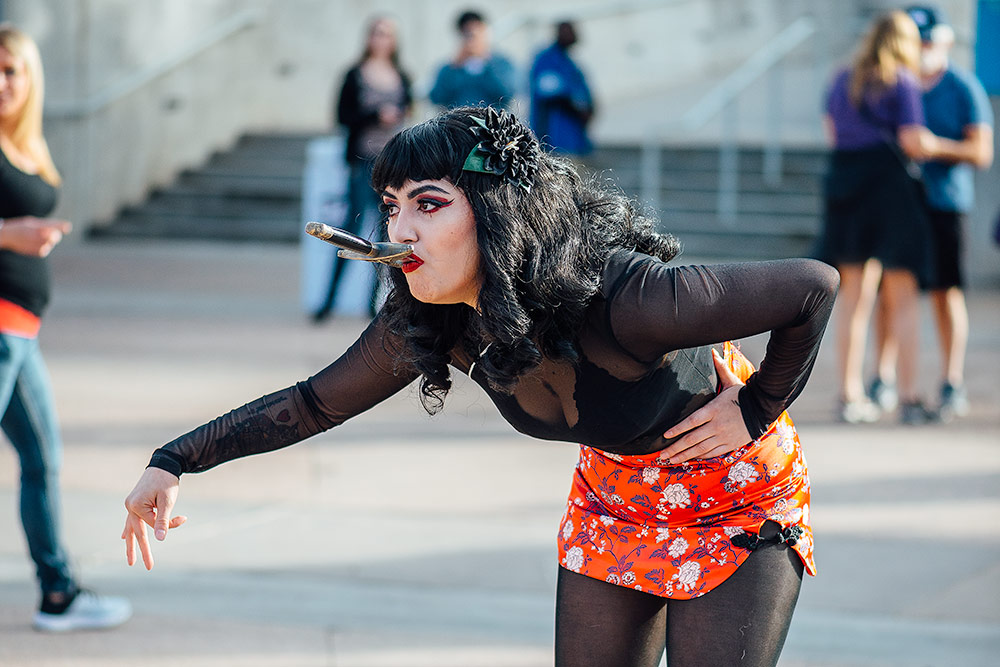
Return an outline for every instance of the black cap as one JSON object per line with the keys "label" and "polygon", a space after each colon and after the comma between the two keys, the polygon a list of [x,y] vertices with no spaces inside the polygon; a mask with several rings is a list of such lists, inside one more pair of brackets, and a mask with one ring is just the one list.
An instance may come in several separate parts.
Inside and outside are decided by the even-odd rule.
{"label": "black cap", "polygon": [[906,9],[907,13],[916,24],[919,30],[920,36],[922,41],[927,42],[933,41],[933,29],[939,25],[948,25],[947,19],[943,11],[939,8],[935,6],[911,6]]}

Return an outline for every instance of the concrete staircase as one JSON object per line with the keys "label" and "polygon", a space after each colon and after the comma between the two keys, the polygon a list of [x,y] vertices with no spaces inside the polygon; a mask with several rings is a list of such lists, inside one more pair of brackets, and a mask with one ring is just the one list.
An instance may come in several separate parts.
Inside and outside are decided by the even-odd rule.
{"label": "concrete staircase", "polygon": [[[231,150],[214,155],[204,167],[182,173],[170,187],[154,192],[143,204],[124,210],[112,224],[90,232],[96,238],[154,238],[276,242],[297,242],[301,237],[301,193],[308,135],[260,135],[244,135]],[[782,183],[774,188],[763,181],[761,150],[745,149],[739,153],[738,217],[731,225],[719,220],[715,212],[718,183],[718,149],[712,147],[663,149],[660,229],[678,235],[688,256],[770,258],[806,255],[819,226],[821,174],[824,166],[822,151],[796,149],[785,154]],[[625,192],[638,197],[640,184],[639,153],[635,147],[605,147],[594,152],[586,161],[589,167],[616,181]]]}
{"label": "concrete staircase", "polygon": [[307,142],[313,137],[305,135],[261,135],[243,135],[231,150],[215,154],[203,167],[182,172],[169,187],[155,191],[140,205],[124,209],[110,225],[92,229],[90,235],[96,238],[151,238],[277,242],[298,242],[302,228],[301,213],[302,180]]}
{"label": "concrete staircase", "polygon": [[[663,149],[659,215],[659,230],[674,234],[682,241],[685,254],[704,257],[764,259],[807,255],[820,226],[822,173],[825,167],[825,153],[819,150],[793,149],[784,153],[781,183],[773,186],[765,182],[763,175],[763,158],[761,149],[745,148],[738,153],[739,170],[736,219],[731,224],[719,219],[717,211],[719,153],[717,147]],[[628,193],[638,196],[640,189],[640,157],[637,148],[601,148],[588,158],[588,165],[612,178]]]}

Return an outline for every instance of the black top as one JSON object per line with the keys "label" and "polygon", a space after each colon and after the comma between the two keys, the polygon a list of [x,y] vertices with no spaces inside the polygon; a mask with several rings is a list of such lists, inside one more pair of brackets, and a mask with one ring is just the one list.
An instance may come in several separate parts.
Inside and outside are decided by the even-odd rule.
{"label": "black top", "polygon": [[[24,255],[7,250],[0,250],[0,298],[15,303],[40,317],[48,303],[50,293],[47,259]],[[24,216],[47,217],[55,207],[57,198],[57,189],[45,181],[38,175],[29,174],[12,165],[5,154],[0,149],[0,218],[14,218]]]}
{"label": "black top", "polygon": [[[402,71],[397,69],[400,79],[400,91],[374,91],[365,84],[361,66],[357,65],[347,72],[341,87],[337,104],[337,122],[347,128],[346,159],[352,163],[359,163],[375,157],[363,144],[365,132],[380,125],[379,110],[383,103],[396,104],[403,113],[413,104],[409,77]],[[381,145],[375,149],[376,154]],[[373,94],[365,95],[366,91]],[[386,142],[390,136],[385,136]]]}
{"label": "black top", "polygon": [[[639,252],[615,251],[604,268],[602,289],[591,305],[578,343],[583,357],[579,365],[547,361],[520,380],[511,396],[491,390],[471,357],[457,349],[451,352],[451,364],[482,386],[508,422],[525,434],[544,439],[577,442],[618,454],[645,454],[667,447],[662,433],[716,395],[717,379],[708,345],[771,331],[764,361],[739,394],[743,417],[752,436],[759,437],[801,391],[812,368],[835,297],[839,277],[834,269],[820,262],[804,259],[726,265],[673,267]],[[403,389],[418,376],[415,369],[397,366],[389,351],[401,341],[386,331],[383,320],[377,316],[352,347],[332,364],[304,382],[266,396],[222,416],[156,450],[150,464],[173,473],[200,472],[231,459],[281,448],[340,424]]]}

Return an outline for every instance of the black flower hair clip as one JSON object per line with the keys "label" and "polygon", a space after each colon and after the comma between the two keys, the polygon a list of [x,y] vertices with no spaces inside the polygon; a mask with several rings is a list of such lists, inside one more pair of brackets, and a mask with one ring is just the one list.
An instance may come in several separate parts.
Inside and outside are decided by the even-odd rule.
{"label": "black flower hair clip", "polygon": [[530,191],[538,168],[539,148],[537,141],[512,114],[506,112],[500,113],[488,106],[485,111],[485,119],[472,117],[476,124],[468,129],[480,140],[468,155],[463,166],[463,170],[500,176],[506,182],[519,186],[526,191]]}

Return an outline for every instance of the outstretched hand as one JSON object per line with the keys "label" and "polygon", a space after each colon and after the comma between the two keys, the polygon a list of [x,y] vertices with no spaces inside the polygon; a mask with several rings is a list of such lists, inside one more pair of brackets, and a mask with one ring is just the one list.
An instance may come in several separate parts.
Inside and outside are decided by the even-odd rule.
{"label": "outstretched hand", "polygon": [[143,562],[147,570],[151,570],[154,563],[146,528],[147,524],[153,528],[156,539],[162,542],[166,537],[168,530],[180,526],[188,519],[185,515],[171,518],[170,514],[176,501],[179,489],[179,478],[174,475],[159,468],[149,467],[144,472],[135,487],[125,500],[125,506],[128,511],[122,536],[126,543],[126,557],[129,567],[136,563],[135,543],[138,543]]}
{"label": "outstretched hand", "polygon": [[680,438],[660,453],[660,459],[669,459],[669,464],[678,464],[693,459],[705,459],[725,454],[749,443],[752,439],[746,427],[738,401],[740,389],[744,384],[729,367],[718,352],[712,348],[713,360],[722,389],[715,398],[664,433],[664,439]]}

